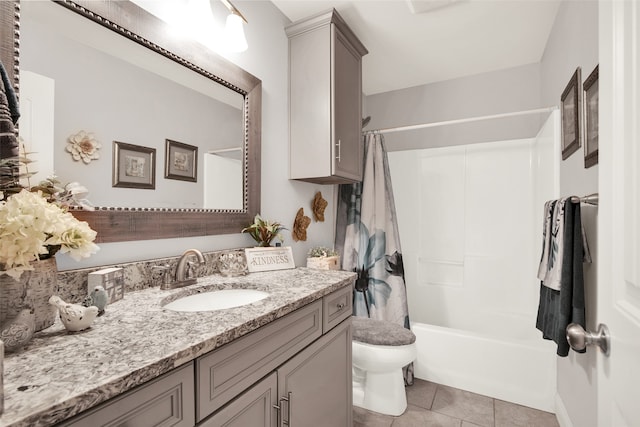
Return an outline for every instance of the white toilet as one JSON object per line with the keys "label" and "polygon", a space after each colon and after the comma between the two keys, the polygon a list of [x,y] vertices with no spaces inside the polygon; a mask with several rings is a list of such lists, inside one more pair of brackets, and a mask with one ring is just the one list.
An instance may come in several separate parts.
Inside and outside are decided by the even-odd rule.
{"label": "white toilet", "polygon": [[415,335],[408,329],[393,323],[353,316],[352,321],[353,398],[353,405],[382,414],[397,416],[405,411],[407,404],[402,368],[416,359]]}

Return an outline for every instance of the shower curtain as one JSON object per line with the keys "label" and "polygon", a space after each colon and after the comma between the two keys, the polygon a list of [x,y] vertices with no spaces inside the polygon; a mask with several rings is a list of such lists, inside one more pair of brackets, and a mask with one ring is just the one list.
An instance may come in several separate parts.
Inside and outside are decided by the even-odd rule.
{"label": "shower curtain", "polygon": [[[395,206],[387,157],[383,136],[378,133],[371,133],[364,136],[364,166],[363,181],[359,183],[340,185],[337,210],[336,238],[335,247],[342,256],[342,270],[354,271],[358,273],[354,295],[354,315],[392,322],[409,328],[409,321],[406,288]],[[405,382],[408,386],[413,383],[413,364],[404,368]]]}

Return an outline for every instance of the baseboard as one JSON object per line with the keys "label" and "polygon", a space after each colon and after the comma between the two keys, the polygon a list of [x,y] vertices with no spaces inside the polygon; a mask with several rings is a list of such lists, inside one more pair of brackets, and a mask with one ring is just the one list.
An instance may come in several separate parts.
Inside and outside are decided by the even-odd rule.
{"label": "baseboard", "polygon": [[562,400],[560,396],[556,392],[555,401],[555,414],[560,427],[574,427],[569,417],[568,413]]}

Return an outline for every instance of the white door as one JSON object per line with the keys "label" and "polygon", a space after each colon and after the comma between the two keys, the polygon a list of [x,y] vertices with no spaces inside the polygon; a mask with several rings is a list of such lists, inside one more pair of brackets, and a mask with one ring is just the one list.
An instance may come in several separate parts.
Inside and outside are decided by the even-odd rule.
{"label": "white door", "polygon": [[640,426],[640,404],[638,388],[640,384],[640,134],[640,2],[634,0],[614,1],[600,1],[599,50],[600,54],[599,77],[600,100],[599,181],[600,202],[598,224],[598,238],[599,256],[597,317],[599,322],[607,324],[611,333],[610,357],[598,353],[598,426],[607,427]]}

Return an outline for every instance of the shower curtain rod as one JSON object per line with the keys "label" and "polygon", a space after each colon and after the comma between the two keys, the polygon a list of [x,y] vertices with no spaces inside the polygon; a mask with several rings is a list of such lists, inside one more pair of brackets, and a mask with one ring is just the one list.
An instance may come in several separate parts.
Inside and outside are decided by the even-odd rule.
{"label": "shower curtain rod", "polygon": [[374,130],[365,131],[364,134],[375,133],[388,133],[426,128],[447,125],[471,122],[491,119],[511,117],[532,114],[550,112],[556,110],[558,106],[552,106],[543,108],[506,113],[474,117],[461,119],[457,119],[438,122],[420,124],[403,126],[386,128]]}

